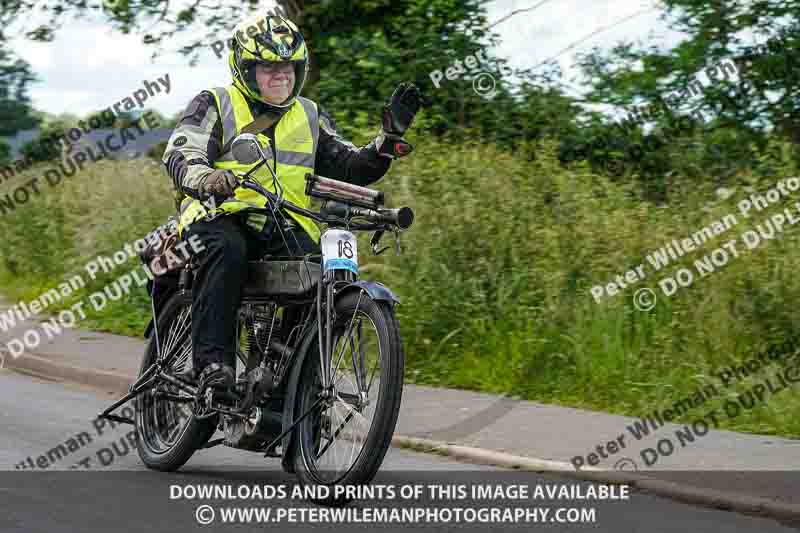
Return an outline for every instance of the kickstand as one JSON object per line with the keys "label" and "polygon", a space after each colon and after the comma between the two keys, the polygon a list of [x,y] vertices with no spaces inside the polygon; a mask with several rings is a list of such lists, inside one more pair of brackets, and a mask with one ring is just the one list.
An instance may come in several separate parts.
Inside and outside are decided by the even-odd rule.
{"label": "kickstand", "polygon": [[115,422],[134,425],[134,420],[129,418],[112,414],[110,413],[130,400],[144,392],[140,390],[135,392],[130,392],[104,410],[98,417],[98,419],[106,419]]}
{"label": "kickstand", "polygon": [[111,414],[110,413],[125,403],[139,395],[145,390],[145,386],[151,386],[156,376],[160,372],[161,352],[158,334],[158,323],[155,305],[155,283],[152,283],[151,289],[150,300],[157,355],[157,362],[152,364],[139,378],[135,383],[131,385],[127,394],[107,408],[98,416],[98,419],[105,419],[115,422],[135,425],[135,422],[129,418]]}
{"label": "kickstand", "polygon": [[135,423],[133,419],[127,417],[111,414],[109,413],[114,410],[121,405],[125,403],[136,395],[129,394],[124,397],[102,412],[97,418],[100,419],[106,419],[114,422],[134,425]]}
{"label": "kickstand", "polygon": [[154,363],[144,373],[130,388],[127,394],[115,402],[98,415],[98,419],[106,419],[115,422],[134,425],[134,420],[129,418],[111,414],[111,412],[150,388],[155,380],[158,369],[158,364]]}

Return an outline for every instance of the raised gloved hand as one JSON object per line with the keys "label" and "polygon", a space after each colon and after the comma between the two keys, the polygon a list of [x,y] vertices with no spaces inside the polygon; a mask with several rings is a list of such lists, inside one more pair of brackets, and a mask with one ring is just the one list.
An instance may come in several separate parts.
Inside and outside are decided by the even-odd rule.
{"label": "raised gloved hand", "polygon": [[408,155],[413,150],[413,146],[401,137],[411,125],[415,116],[424,102],[418,87],[410,83],[401,83],[395,90],[383,110],[383,120],[381,132],[375,142],[380,156],[395,159]]}
{"label": "raised gloved hand", "polygon": [[238,180],[231,170],[216,169],[203,179],[199,186],[199,190],[203,198],[213,197],[216,199],[224,199],[233,196],[239,184]]}
{"label": "raised gloved hand", "polygon": [[411,125],[416,114],[423,103],[422,96],[418,87],[411,83],[401,83],[396,89],[383,109],[383,129],[385,133],[402,137],[406,131]]}

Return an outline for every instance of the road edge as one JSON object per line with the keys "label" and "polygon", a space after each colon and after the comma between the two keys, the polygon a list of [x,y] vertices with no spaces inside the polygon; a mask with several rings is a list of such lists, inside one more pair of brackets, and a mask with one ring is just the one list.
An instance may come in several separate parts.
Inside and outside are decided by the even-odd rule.
{"label": "road edge", "polygon": [[800,526],[800,505],[786,504],[772,500],[693,486],[621,471],[588,468],[575,470],[570,463],[520,456],[497,451],[471,447],[432,440],[395,435],[391,442],[395,446],[427,453],[433,453],[479,464],[542,473],[552,473],[582,481],[588,481],[615,484],[625,484],[641,491],[683,502],[721,510],[731,511],[754,516],[770,518],[789,523],[794,527]]}
{"label": "road edge", "polygon": [[26,353],[25,355],[17,358],[5,356],[4,368],[21,370],[38,373],[53,379],[62,380],[104,389],[125,394],[135,378],[124,374],[81,367],[55,362],[48,358],[30,353]]}

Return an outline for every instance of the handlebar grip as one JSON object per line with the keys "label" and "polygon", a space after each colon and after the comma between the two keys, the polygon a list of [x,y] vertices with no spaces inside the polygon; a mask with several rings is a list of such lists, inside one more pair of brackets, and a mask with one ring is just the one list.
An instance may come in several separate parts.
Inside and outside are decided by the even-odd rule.
{"label": "handlebar grip", "polygon": [[378,212],[379,217],[384,221],[397,225],[402,229],[407,229],[413,224],[414,218],[414,213],[412,209],[408,207],[400,207],[402,208],[388,209],[379,209]]}
{"label": "handlebar grip", "polygon": [[353,210],[354,208],[346,204],[338,202],[327,200],[320,209],[320,213],[324,216],[344,218],[348,215],[348,209]]}
{"label": "handlebar grip", "polygon": [[353,206],[339,202],[327,201],[321,210],[325,215],[343,218],[347,216],[361,216],[367,218],[376,223],[385,223],[396,225],[402,229],[406,229],[411,226],[414,220],[414,213],[412,209],[408,207],[395,208],[391,209],[387,208],[380,208],[376,210],[369,209]]}

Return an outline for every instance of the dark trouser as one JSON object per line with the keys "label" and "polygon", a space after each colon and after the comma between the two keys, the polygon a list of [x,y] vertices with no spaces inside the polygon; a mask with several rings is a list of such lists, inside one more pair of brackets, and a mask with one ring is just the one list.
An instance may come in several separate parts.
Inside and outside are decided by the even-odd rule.
{"label": "dark trouser", "polygon": [[319,253],[319,246],[299,226],[285,231],[286,246],[280,232],[274,230],[274,221],[268,221],[265,230],[260,234],[246,225],[240,215],[220,216],[212,221],[198,221],[190,225],[186,232],[186,238],[196,234],[205,248],[198,255],[200,267],[197,271],[192,289],[192,329],[193,361],[196,373],[212,362],[224,363],[235,368],[236,333],[235,328],[236,313],[240,302],[242,285],[246,277],[248,260],[254,260],[266,255],[302,255],[306,253]]}

